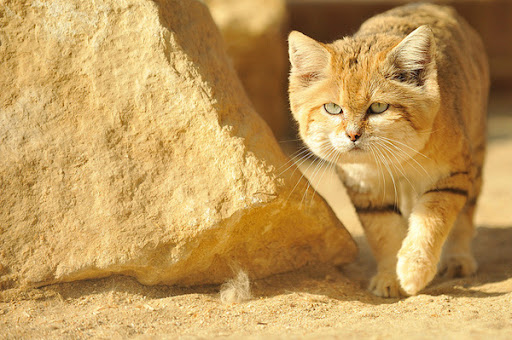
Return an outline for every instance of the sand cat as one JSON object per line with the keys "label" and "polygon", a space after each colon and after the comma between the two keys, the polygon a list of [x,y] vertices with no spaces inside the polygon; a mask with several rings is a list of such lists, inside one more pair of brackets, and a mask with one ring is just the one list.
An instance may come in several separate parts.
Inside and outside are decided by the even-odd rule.
{"label": "sand cat", "polygon": [[489,82],[488,65],[482,41],[471,27],[451,8],[428,4],[415,4],[396,8],[367,20],[355,35],[338,40],[330,44],[323,44],[295,31],[289,35],[289,55],[291,63],[289,91],[291,110],[298,123],[301,137],[311,151],[321,158],[336,163],[338,172],[351,198],[377,262],[377,271],[368,288],[377,296],[392,297],[417,294],[435,277],[438,267],[447,276],[465,276],[474,273],[477,267],[470,246],[474,232],[473,215],[481,186],[482,168],[486,144],[486,111]]}

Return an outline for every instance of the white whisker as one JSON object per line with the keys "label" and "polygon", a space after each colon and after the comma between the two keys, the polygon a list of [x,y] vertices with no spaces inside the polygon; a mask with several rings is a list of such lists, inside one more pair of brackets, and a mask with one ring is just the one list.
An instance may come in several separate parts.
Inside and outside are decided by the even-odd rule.
{"label": "white whisker", "polygon": [[[324,169],[318,181],[320,183],[321,183],[324,176],[328,169],[332,167],[333,168],[335,163],[333,163],[333,161],[326,161],[324,165]],[[333,158],[334,159],[334,162],[336,162],[339,155],[339,153],[337,149],[333,147],[332,148],[332,149],[328,156],[325,158],[329,159]],[[314,194],[311,199],[310,203],[310,205],[314,196]]]}
{"label": "white whisker", "polygon": [[[392,147],[398,152],[403,155],[403,159],[419,174],[421,174],[421,173],[416,166],[417,165],[432,181],[432,179],[429,173],[417,160],[402,149],[398,146],[396,145],[392,142],[388,140],[383,139],[381,140],[387,144],[387,145]],[[415,165],[410,163],[411,159],[415,164]]]}
{"label": "white whisker", "polygon": [[387,170],[391,178],[394,190],[394,204],[397,205],[398,200],[398,196],[397,185],[392,171],[388,163],[390,161],[383,152],[377,148],[376,149],[376,153],[381,156],[380,157],[382,161],[383,164]]}
{"label": "white whisker", "polygon": [[415,193],[417,193],[416,189],[413,183],[411,182],[406,174],[406,172],[402,165],[400,160],[397,156],[393,149],[387,145],[383,143],[379,143],[380,146],[392,156],[397,161],[396,164],[392,161],[391,164],[402,176],[408,182]]}
{"label": "white whisker", "polygon": [[[277,169],[278,170],[282,169],[283,167],[287,166],[287,168],[281,171],[277,176],[279,177],[294,165],[297,163],[297,158],[302,159],[305,154],[309,154],[308,157],[314,156],[313,155],[308,148],[304,147],[302,147],[302,148],[296,151],[291,155],[289,156],[290,158],[287,162]],[[291,164],[288,166],[286,165]]]}
{"label": "white whisker", "polygon": [[[310,150],[306,148],[306,149],[299,153],[302,154],[302,155],[299,160],[294,160],[294,163],[287,168],[287,169],[294,165],[296,166],[296,167],[292,173],[292,175],[306,162],[315,156]],[[311,163],[304,171],[300,170],[301,174],[301,175],[292,189],[289,194],[287,199],[288,201],[301,181],[305,176],[304,173],[308,171],[311,166],[315,164],[315,163],[314,159]],[[329,146],[324,144],[320,147],[321,151],[322,151],[328,147]],[[310,185],[309,180],[307,186],[305,190],[306,195]],[[304,151],[306,151],[308,155],[304,155]],[[303,199],[302,201],[301,199],[301,205],[302,203]]]}
{"label": "white whisker", "polygon": [[[313,182],[320,171],[324,166],[329,164],[329,163],[326,159],[329,159],[332,155],[332,154],[336,152],[335,148],[331,146],[330,146],[327,152],[325,159],[320,159],[322,160],[320,162],[316,164],[316,167],[309,178],[308,186],[307,187],[306,191],[303,196],[303,200],[305,199],[307,192],[307,191],[311,185],[311,182]],[[315,191],[313,191],[313,194],[312,199],[313,199]]]}
{"label": "white whisker", "polygon": [[403,146],[404,146],[414,152],[426,158],[426,159],[430,159],[429,157],[417,150],[402,142],[386,137],[380,136],[379,139],[385,140],[393,143],[397,143]]}
{"label": "white whisker", "polygon": [[[385,176],[382,165],[382,161],[377,157],[375,147],[371,145],[370,146],[370,150],[372,154],[378,169],[380,176],[378,176],[379,180],[379,187],[383,187],[382,203],[383,203],[385,199],[386,189],[386,181]],[[381,176],[382,178],[382,183],[381,180]]]}

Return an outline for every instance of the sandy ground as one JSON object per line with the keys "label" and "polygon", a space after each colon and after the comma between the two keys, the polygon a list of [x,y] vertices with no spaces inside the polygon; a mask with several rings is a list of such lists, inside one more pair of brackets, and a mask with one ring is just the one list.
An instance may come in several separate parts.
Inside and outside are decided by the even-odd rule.
{"label": "sandy ground", "polygon": [[491,112],[488,156],[485,171],[485,184],[477,216],[478,232],[474,242],[474,248],[479,265],[479,273],[469,278],[448,280],[436,278],[420,295],[402,299],[383,299],[371,295],[366,288],[375,266],[360,226],[341,186],[328,171],[312,177],[313,167],[304,169],[313,179],[319,190],[333,206],[360,246],[360,254],[356,262],[341,268],[325,267],[309,268],[252,282],[253,300],[238,304],[222,304],[219,298],[219,287],[213,286],[185,289],[164,286],[146,287],[127,277],[113,277],[99,280],[62,284],[28,290],[9,290],[0,292],[0,339],[42,338],[104,338],[181,339],[230,338],[276,339],[280,338],[331,339],[367,338],[374,339],[403,338],[422,339],[441,338],[512,339],[512,108],[512,99],[506,96],[492,101]]}

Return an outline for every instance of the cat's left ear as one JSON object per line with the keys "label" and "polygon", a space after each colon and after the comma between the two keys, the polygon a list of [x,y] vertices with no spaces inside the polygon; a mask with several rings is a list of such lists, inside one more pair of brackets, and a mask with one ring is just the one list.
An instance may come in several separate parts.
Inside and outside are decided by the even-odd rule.
{"label": "cat's left ear", "polygon": [[419,27],[412,32],[390,51],[387,58],[393,68],[392,75],[395,79],[405,82],[414,83],[417,85],[423,85],[425,81],[436,70],[435,61],[435,43],[433,34],[431,30],[426,24]]}
{"label": "cat's left ear", "polygon": [[320,78],[329,62],[330,55],[324,45],[309,37],[297,31],[292,31],[289,35],[288,41],[289,43],[289,57],[292,68],[291,69],[293,75],[306,80],[311,81]]}

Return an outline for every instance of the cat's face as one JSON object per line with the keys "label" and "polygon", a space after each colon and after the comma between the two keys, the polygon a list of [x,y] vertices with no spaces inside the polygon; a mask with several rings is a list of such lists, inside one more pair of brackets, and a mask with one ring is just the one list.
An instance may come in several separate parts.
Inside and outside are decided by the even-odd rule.
{"label": "cat's face", "polygon": [[427,27],[420,27],[404,39],[382,35],[342,39],[329,45],[321,44],[297,32],[291,32],[289,39],[289,49],[291,65],[289,93],[292,112],[299,124],[301,137],[315,154],[332,162],[383,162],[401,162],[411,157],[421,149],[429,138],[433,120],[439,108],[439,93],[434,56],[435,48],[432,34]]}

